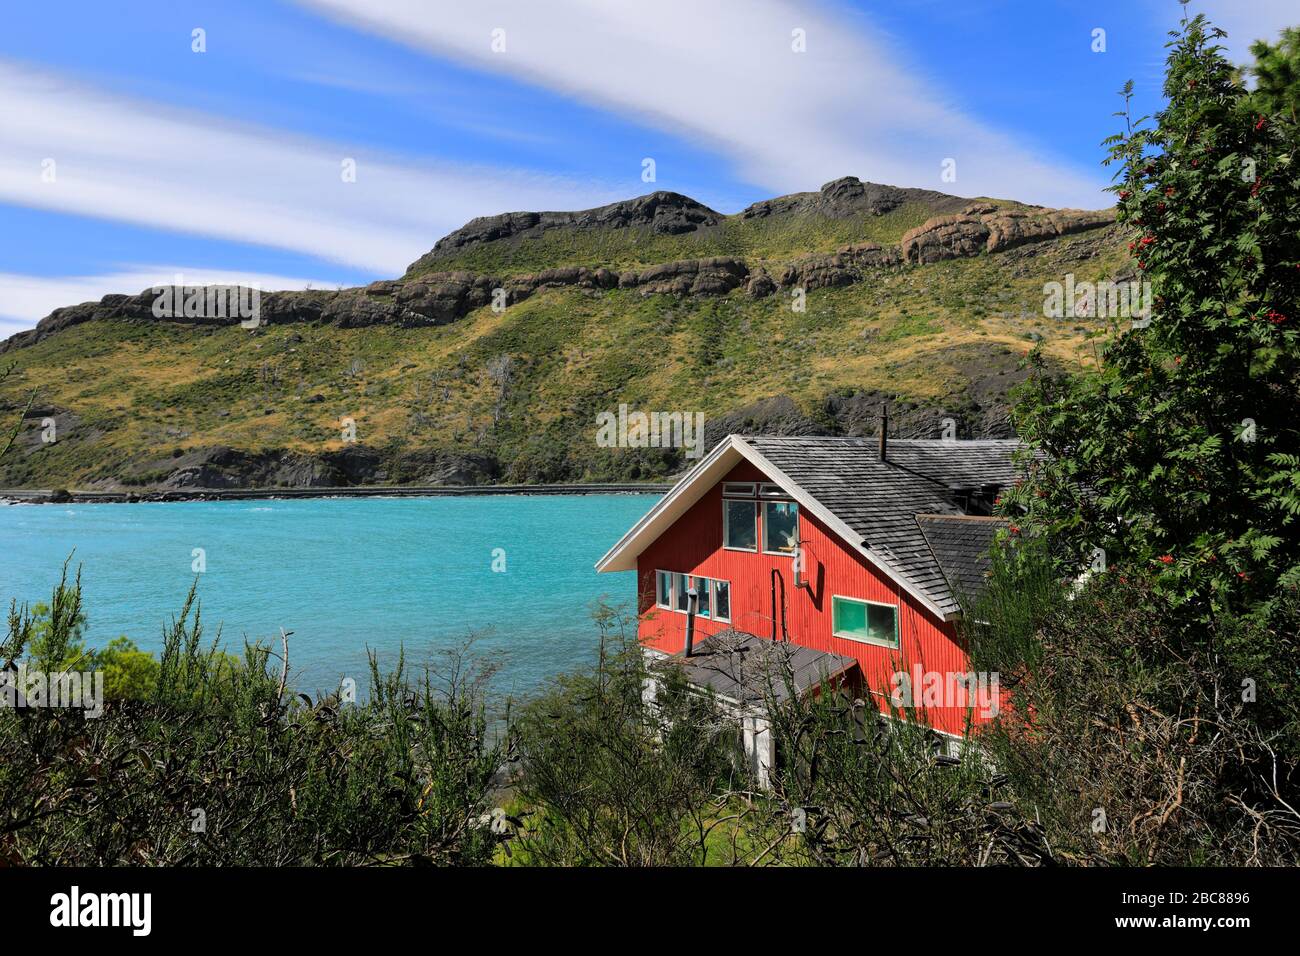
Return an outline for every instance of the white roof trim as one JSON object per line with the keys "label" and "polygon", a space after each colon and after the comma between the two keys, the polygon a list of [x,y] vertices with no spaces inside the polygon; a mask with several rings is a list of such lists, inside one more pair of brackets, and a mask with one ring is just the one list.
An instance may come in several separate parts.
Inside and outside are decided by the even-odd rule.
{"label": "white roof trim", "polygon": [[677,482],[595,565],[597,572],[635,570],[637,557],[693,504],[700,499],[701,494],[688,494],[705,476],[714,475],[714,481],[705,487],[710,487],[741,460],[741,455],[736,449],[737,436],[729,435]]}
{"label": "white roof trim", "polygon": [[631,570],[636,569],[636,558],[693,504],[700,499],[701,493],[691,494],[707,476],[713,478],[704,488],[711,487],[742,458],[748,460],[784,489],[804,508],[819,518],[841,539],[876,565],[907,592],[941,620],[946,621],[961,616],[956,612],[945,612],[921,592],[883,556],[864,545],[862,536],[843,522],[740,436],[728,435],[698,465],[679,480],[668,493],[635,524],[595,565],[597,572]]}

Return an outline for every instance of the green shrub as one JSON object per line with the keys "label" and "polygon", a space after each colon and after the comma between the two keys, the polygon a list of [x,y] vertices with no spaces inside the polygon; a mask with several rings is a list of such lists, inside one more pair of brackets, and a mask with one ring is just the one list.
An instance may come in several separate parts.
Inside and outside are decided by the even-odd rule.
{"label": "green shrub", "polygon": [[511,848],[517,859],[528,864],[646,866],[705,864],[718,846],[711,838],[732,789],[746,787],[733,761],[736,728],[709,699],[690,692],[672,673],[658,675],[659,692],[653,701],[642,693],[652,677],[643,654],[622,617],[605,608],[599,619],[603,629],[600,657],[596,666],[557,679],[548,691],[526,705],[511,729],[521,766],[518,798],[528,815]]}
{"label": "green shrub", "polygon": [[[287,641],[278,654],[264,645],[247,645],[242,660],[205,641],[194,590],[164,633],[162,654],[156,662],[122,638],[97,655],[79,652],[88,667],[102,667],[108,703],[98,717],[82,709],[0,708],[0,862],[45,865],[351,865],[403,863],[478,864],[489,862],[502,836],[483,824],[502,753],[489,739],[482,673],[458,660],[445,674],[433,668],[412,679],[402,665],[382,675],[372,659],[370,696],[355,704],[343,692],[317,700],[290,691],[285,675]],[[32,645],[49,661],[66,661],[77,644],[81,586],[64,579],[55,590],[50,611],[38,620],[28,608],[11,607],[8,634],[0,646],[0,664],[11,665]]]}
{"label": "green shrub", "polygon": [[150,654],[141,650],[129,638],[122,636],[109,643],[106,648],[95,655],[95,668],[104,672],[104,689],[106,701],[150,700],[156,692],[160,668],[158,661]]}

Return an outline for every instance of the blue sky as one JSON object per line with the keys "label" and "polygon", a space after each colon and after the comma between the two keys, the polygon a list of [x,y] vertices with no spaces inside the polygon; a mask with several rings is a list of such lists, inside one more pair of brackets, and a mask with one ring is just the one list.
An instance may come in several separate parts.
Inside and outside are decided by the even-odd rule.
{"label": "blue sky", "polygon": [[[1175,0],[1068,2],[1061,0],[658,0],[652,4],[605,0],[223,0],[219,2],[66,0],[7,7],[0,32],[0,336],[31,325],[55,307],[170,281],[246,281],[268,289],[352,285],[394,275],[468,218],[516,209],[583,208],[661,188],[684,192],[726,213],[779,193],[813,189],[838,176],[1055,205],[1106,206],[1099,141],[1115,129],[1116,89],[1132,77],[1144,110],[1157,105],[1165,34],[1179,16]],[[1300,20],[1289,0],[1204,0],[1193,4],[1229,30],[1229,50],[1241,60],[1250,41]],[[941,182],[942,162],[956,160],[957,181]],[[1092,51],[1094,29],[1105,30],[1105,52]],[[646,158],[655,160],[655,182],[641,180]]]}

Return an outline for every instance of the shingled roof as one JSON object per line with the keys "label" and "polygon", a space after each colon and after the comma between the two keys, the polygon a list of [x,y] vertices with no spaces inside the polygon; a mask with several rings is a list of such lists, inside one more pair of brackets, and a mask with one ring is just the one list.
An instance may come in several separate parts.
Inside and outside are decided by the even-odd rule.
{"label": "shingled roof", "polygon": [[842,538],[878,566],[941,618],[953,618],[960,613],[959,595],[982,580],[985,569],[975,553],[985,535],[991,544],[992,524],[971,527],[958,533],[941,524],[918,522],[918,516],[963,516],[962,490],[1011,485],[1019,475],[1012,457],[1021,445],[1017,440],[889,440],[885,461],[880,461],[876,438],[808,436],[729,436],[709,453],[596,564],[599,571],[634,569],[637,555],[743,458],[750,461]]}
{"label": "shingled roof", "polygon": [[991,548],[997,532],[1010,524],[1003,518],[962,515],[916,515],[916,521],[953,594],[959,601],[977,598],[983,591],[992,568]]}
{"label": "shingled roof", "polygon": [[[879,461],[877,439],[811,436],[791,437],[739,437],[856,534],[861,545],[924,596],[945,617],[960,612],[960,601],[917,519],[918,515],[962,515],[954,486],[1010,485],[1017,475],[1012,456],[1021,444],[1015,440],[890,440],[885,461]],[[964,559],[951,561],[957,571],[968,562]],[[950,550],[941,544],[941,550],[950,558]]]}

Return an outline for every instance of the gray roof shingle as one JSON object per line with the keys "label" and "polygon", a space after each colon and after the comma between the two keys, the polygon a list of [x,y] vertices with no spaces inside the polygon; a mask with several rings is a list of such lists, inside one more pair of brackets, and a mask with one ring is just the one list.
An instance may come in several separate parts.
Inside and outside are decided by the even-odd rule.
{"label": "gray roof shingle", "polygon": [[916,521],[947,581],[952,594],[960,601],[978,598],[985,588],[992,565],[990,550],[997,532],[1010,524],[1006,519],[992,517],[937,515],[916,515]]}
{"label": "gray roof shingle", "polygon": [[886,460],[880,462],[875,438],[808,436],[742,436],[743,440],[861,538],[853,542],[876,554],[946,616],[960,611],[960,605],[942,566],[916,519],[917,515],[962,515],[953,486],[1010,485],[1019,475],[1012,457],[1020,446],[1019,441],[994,439],[957,441],[923,439],[889,440]]}

